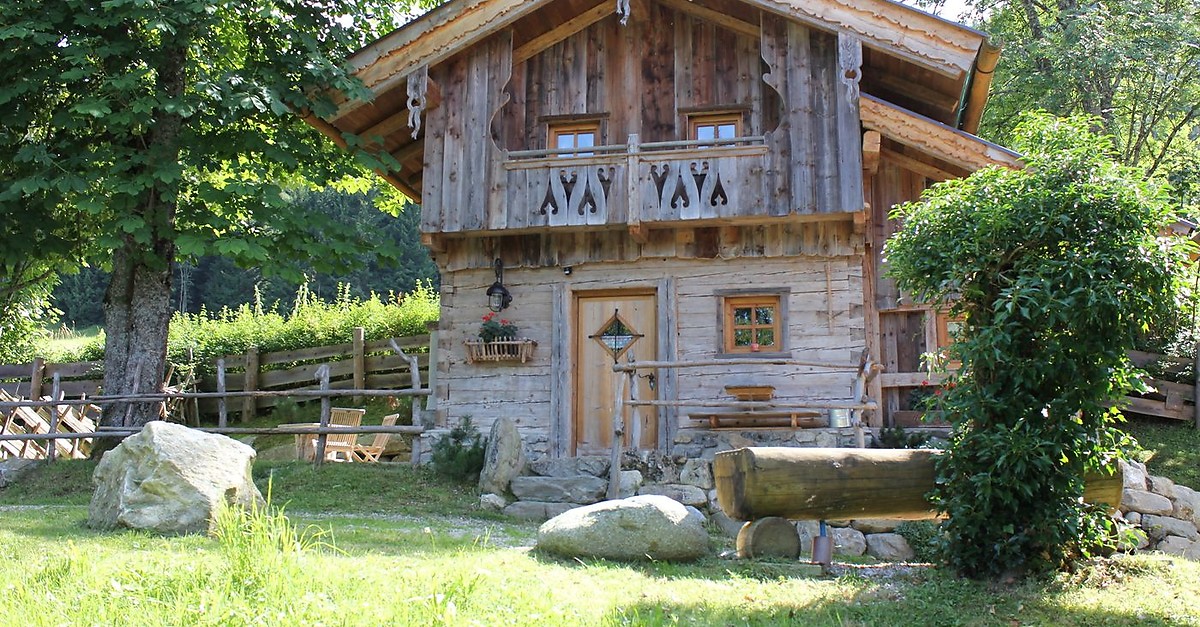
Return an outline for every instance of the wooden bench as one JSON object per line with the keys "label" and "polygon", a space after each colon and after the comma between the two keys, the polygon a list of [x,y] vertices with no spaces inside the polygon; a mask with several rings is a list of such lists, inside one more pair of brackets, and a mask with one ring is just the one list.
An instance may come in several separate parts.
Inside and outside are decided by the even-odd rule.
{"label": "wooden bench", "polygon": [[691,413],[690,418],[705,423],[711,429],[780,427],[801,428],[815,428],[828,426],[822,412],[817,410],[722,410]]}

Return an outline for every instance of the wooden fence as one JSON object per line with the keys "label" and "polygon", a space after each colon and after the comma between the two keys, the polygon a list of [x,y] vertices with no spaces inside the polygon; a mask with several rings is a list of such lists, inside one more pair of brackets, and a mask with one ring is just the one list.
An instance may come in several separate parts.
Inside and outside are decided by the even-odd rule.
{"label": "wooden fence", "polygon": [[[428,382],[430,335],[420,335],[364,342],[362,328],[356,328],[351,343],[261,354],[253,347],[244,354],[223,356],[213,364],[214,375],[195,380],[195,392],[245,392],[319,389],[315,376],[320,367],[329,366],[330,390],[405,389],[412,385],[408,361],[391,348],[392,342],[417,359],[423,380]],[[49,363],[39,358],[28,364],[0,365],[0,389],[14,397],[36,399],[49,395],[50,382],[58,375],[61,398],[74,399],[97,396],[101,390],[103,371],[101,362]],[[230,404],[229,409],[239,413],[243,421],[259,410],[276,406],[285,395],[238,395],[236,403]],[[212,414],[218,413],[219,398],[205,396],[194,400],[202,413]]]}
{"label": "wooden fence", "polygon": [[[1145,381],[1154,391],[1145,395],[1125,397],[1122,409],[1126,412],[1193,422],[1200,429],[1200,407],[1196,402],[1200,380],[1195,383],[1181,383],[1160,379],[1150,378]],[[1144,368],[1157,363],[1157,369],[1169,374],[1180,374],[1192,367],[1195,376],[1197,363],[1191,359],[1156,354],[1130,350],[1129,356],[1135,365]]]}

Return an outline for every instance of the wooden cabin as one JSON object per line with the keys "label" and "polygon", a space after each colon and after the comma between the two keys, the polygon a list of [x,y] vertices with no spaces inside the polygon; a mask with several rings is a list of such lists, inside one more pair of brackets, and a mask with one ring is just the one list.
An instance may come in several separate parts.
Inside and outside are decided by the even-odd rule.
{"label": "wooden cabin", "polygon": [[[766,390],[776,403],[828,405],[851,400],[851,373],[767,362],[785,358],[856,365],[864,350],[885,369],[867,389],[880,408],[865,417],[873,427],[889,425],[908,408],[909,391],[926,379],[920,355],[946,342],[948,321],[904,297],[883,275],[882,244],[896,226],[886,217],[892,205],[918,197],[926,186],[994,164],[1019,167],[1016,154],[975,137],[998,52],[981,32],[884,0],[451,0],[354,54],[350,63],[375,96],[371,102],[343,101],[333,117],[309,120],[339,142],[354,134],[394,166],[380,175],[421,204],[421,232],[442,273],[442,313],[438,329],[433,424],[445,428],[468,416],[484,430],[500,415],[514,418],[534,457],[607,453],[614,438],[616,361],[716,362],[706,367],[639,371],[632,393],[638,399],[721,404],[739,389]],[[695,455],[694,443],[725,429],[760,443],[812,443],[812,429],[829,425],[825,409],[771,415],[665,403],[627,408],[624,447]],[[518,326],[516,343],[480,346],[478,335],[492,295],[500,306],[505,292],[512,300],[494,316]]]}

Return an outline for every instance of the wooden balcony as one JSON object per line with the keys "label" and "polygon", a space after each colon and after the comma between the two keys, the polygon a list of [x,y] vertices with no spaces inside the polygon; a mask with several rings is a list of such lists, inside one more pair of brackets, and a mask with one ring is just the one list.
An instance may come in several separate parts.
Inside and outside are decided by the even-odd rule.
{"label": "wooden balcony", "polygon": [[575,156],[579,149],[509,152],[504,163],[507,179],[507,228],[611,226],[626,225],[635,228],[642,224],[746,218],[789,213],[787,206],[770,209],[767,199],[779,196],[771,192],[770,155],[764,137],[746,137],[723,140],[638,143],[637,135],[631,135],[627,144],[596,147],[587,156]]}

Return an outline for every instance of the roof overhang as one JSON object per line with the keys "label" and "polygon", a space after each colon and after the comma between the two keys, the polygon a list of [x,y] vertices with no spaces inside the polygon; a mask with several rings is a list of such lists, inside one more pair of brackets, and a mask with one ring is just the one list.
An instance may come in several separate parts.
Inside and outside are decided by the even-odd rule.
{"label": "roof overhang", "polygon": [[864,93],[860,100],[860,112],[862,124],[866,129],[878,131],[881,135],[903,145],[969,172],[993,165],[1019,169],[1024,167],[1018,153],[970,134],[883,101]]}

